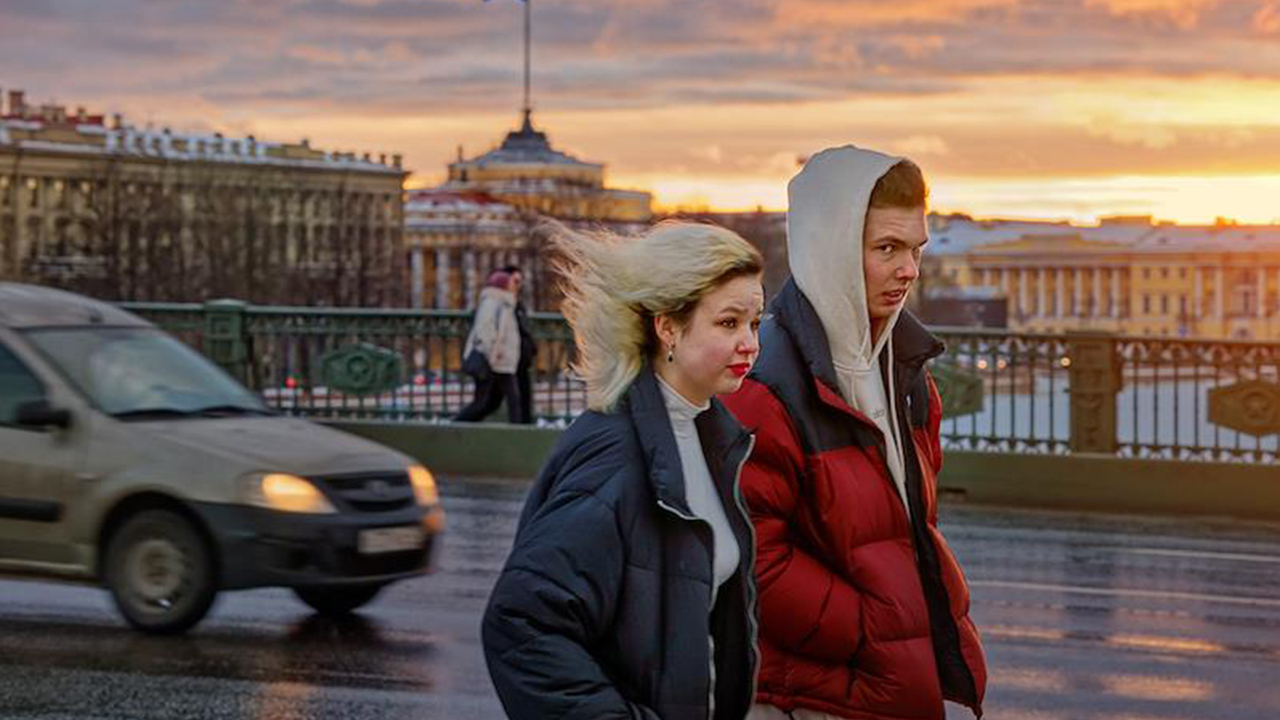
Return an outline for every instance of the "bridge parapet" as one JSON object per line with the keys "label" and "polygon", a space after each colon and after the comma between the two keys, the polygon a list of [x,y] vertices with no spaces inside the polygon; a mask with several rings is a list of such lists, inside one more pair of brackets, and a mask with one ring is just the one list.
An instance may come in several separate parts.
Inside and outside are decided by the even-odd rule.
{"label": "bridge parapet", "polygon": [[[948,450],[1019,455],[1097,455],[1136,459],[1265,464],[1280,464],[1280,345],[1274,343],[1135,337],[1096,332],[1054,334],[951,327],[934,328],[949,349],[933,364],[944,402],[943,441]],[[472,382],[460,372],[462,346],[472,324],[469,311],[252,306],[230,300],[203,304],[124,303],[125,307],[149,319],[200,349],[283,412],[317,419],[436,423],[447,420],[471,399]],[[574,353],[572,334],[560,315],[534,313],[531,318],[539,349],[533,370],[535,413],[542,427],[563,427],[585,409],[585,386],[571,369]]]}

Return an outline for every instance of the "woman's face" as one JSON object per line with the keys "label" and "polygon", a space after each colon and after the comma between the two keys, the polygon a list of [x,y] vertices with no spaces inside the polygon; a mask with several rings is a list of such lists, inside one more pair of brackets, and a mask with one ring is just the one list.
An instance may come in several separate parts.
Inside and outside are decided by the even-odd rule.
{"label": "woman's face", "polygon": [[[739,388],[755,360],[759,350],[758,329],[764,309],[764,294],[760,275],[746,275],[736,277],[716,287],[699,301],[683,327],[664,315],[656,319],[656,329],[662,346],[655,364],[664,380],[691,402],[700,404],[719,394],[732,393]],[[673,348],[672,361],[668,362],[668,351]]]}

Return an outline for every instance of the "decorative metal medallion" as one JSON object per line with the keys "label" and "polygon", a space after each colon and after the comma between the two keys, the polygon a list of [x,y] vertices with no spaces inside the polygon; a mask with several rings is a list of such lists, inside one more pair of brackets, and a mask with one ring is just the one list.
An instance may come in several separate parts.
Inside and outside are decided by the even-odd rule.
{"label": "decorative metal medallion", "polygon": [[320,373],[322,383],[331,389],[340,392],[361,395],[390,391],[400,384],[403,373],[403,361],[399,354],[391,350],[366,343],[359,343],[342,347],[322,355]]}
{"label": "decorative metal medallion", "polygon": [[947,418],[958,417],[982,411],[983,406],[983,381],[977,374],[947,362],[936,362],[929,367],[942,399],[942,417]]}
{"label": "decorative metal medallion", "polygon": [[1239,382],[1225,387],[1213,388],[1208,391],[1209,413],[1210,422],[1253,436],[1261,436],[1280,432],[1280,384],[1254,379]]}

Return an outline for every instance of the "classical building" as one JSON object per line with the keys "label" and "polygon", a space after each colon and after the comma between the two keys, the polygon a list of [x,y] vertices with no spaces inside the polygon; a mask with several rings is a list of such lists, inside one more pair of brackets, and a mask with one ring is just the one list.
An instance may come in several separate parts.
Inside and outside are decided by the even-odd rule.
{"label": "classical building", "polygon": [[1165,337],[1196,337],[1280,340],[1280,226],[1180,226],[1152,223],[1150,218],[1108,219],[1096,228],[1044,224],[1031,230],[1024,225],[976,242],[973,221],[955,219],[963,227],[934,229],[932,245],[941,237],[957,237],[956,248],[929,253],[941,277],[957,287],[994,289],[1007,300],[1009,328],[1021,331],[1103,330],[1129,335]]}
{"label": "classical building", "polygon": [[601,227],[621,234],[645,229],[652,218],[650,193],[606,188],[603,164],[584,162],[553,148],[544,133],[533,128],[530,112],[525,111],[521,129],[508,133],[500,147],[470,159],[460,158],[448,166],[448,179],[439,187],[408,193],[405,206],[405,230],[410,256],[412,298],[419,307],[462,308],[473,306],[487,272],[512,263],[526,269],[528,293],[536,310],[555,310],[559,304],[539,222],[548,218],[576,227]]}
{"label": "classical building", "polygon": [[229,296],[257,303],[384,306],[407,303],[407,256],[404,248],[402,186],[406,175],[399,158],[321,151],[303,141],[293,144],[133,127],[117,115],[109,125],[104,117],[51,105],[28,106],[21,91],[9,91],[7,107],[0,106],[0,278],[58,286],[108,299],[186,301]]}

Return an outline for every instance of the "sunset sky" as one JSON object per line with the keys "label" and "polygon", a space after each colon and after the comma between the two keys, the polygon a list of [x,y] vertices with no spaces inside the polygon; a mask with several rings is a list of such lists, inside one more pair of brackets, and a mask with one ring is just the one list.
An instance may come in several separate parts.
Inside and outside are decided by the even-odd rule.
{"label": "sunset sky", "polygon": [[[1149,214],[1183,222],[1212,222],[1218,215],[1249,222],[1280,222],[1280,0],[533,0],[535,121],[558,148],[607,166],[610,185],[651,190],[660,206],[706,205],[716,209],[785,208],[785,185],[800,155],[849,142],[912,156],[932,180],[934,209],[990,216],[1092,220],[1107,214]],[[30,102],[50,101],[125,115],[136,124],[224,132],[286,142],[305,137],[325,149],[404,153],[415,186],[439,182],[460,144],[468,156],[491,148],[519,120],[522,6],[512,0],[0,0],[0,89],[24,88]]]}

